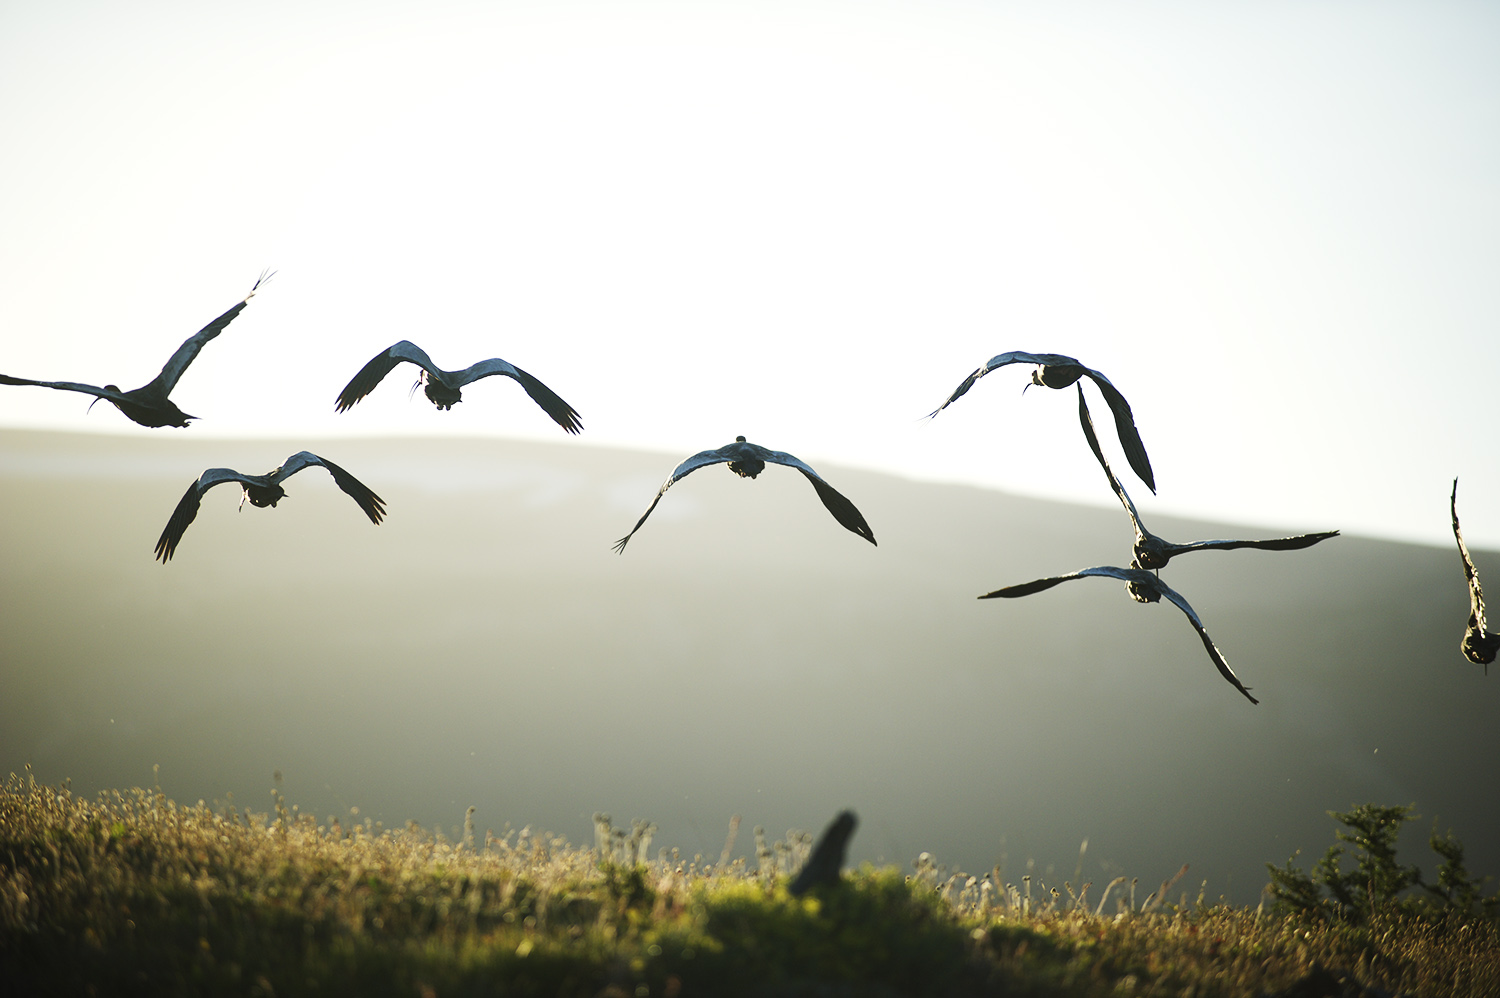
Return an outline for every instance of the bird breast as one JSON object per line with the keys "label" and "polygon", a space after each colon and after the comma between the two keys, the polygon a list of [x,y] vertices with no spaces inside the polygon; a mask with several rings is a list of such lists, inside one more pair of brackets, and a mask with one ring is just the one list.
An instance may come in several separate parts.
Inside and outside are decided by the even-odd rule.
{"label": "bird breast", "polygon": [[765,462],[754,457],[741,460],[728,462],[728,469],[741,477],[755,478],[765,469]]}
{"label": "bird breast", "polygon": [[1083,373],[1081,368],[1073,365],[1059,366],[1050,366],[1044,365],[1033,372],[1032,379],[1034,384],[1056,389],[1066,388],[1079,380]]}
{"label": "bird breast", "polygon": [[447,410],[462,400],[460,389],[451,389],[435,379],[429,378],[425,380],[424,391],[427,398],[440,410]]}
{"label": "bird breast", "polygon": [[264,507],[268,506],[275,507],[280,498],[285,496],[285,491],[279,486],[264,487],[247,485],[245,489],[248,498],[252,505],[258,507]]}

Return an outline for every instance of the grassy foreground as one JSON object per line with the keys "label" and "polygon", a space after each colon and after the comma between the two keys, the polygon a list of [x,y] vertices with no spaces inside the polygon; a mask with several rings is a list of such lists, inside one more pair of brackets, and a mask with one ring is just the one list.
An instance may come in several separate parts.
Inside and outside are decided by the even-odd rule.
{"label": "grassy foreground", "polygon": [[497,837],[468,828],[458,842],[418,829],[384,830],[356,816],[321,824],[275,797],[274,813],[252,813],[227,805],[178,806],[158,791],[111,792],[90,801],[12,773],[0,793],[0,980],[15,983],[9,994],[294,995],[658,995],[1312,995],[1409,993],[1427,996],[1500,995],[1500,934],[1493,919],[1433,918],[1396,910],[1357,925],[1199,903],[1162,903],[1166,889],[1137,904],[1132,886],[1011,885],[939,870],[922,857],[913,876],[867,866],[832,887],[793,899],[784,886],[809,849],[810,835],[768,845],[757,833],[758,865],[648,853],[651,827],[616,830],[602,814],[592,849],[522,830]]}

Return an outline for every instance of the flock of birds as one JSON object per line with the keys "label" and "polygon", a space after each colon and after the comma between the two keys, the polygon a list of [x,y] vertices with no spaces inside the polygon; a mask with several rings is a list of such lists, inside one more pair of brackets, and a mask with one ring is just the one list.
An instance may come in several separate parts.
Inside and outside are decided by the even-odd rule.
{"label": "flock of birds", "polygon": [[[1138,509],[1106,460],[1097,438],[1082,387],[1084,377],[1095,384],[1111,409],[1120,443],[1133,472],[1155,494],[1154,474],[1128,402],[1104,374],[1064,355],[1013,351],[997,355],[965,378],[929,418],[935,417],[992,371],[1014,364],[1035,365],[1024,391],[1035,384],[1057,390],[1077,388],[1080,424],[1087,442],[1135,530],[1130,567],[1100,566],[994,590],[979,599],[1024,597],[1079,578],[1104,577],[1124,581],[1130,597],[1140,603],[1172,602],[1187,616],[1220,674],[1253,704],[1258,702],[1230,668],[1187,599],[1160,580],[1159,573],[1174,557],[1195,551],[1246,548],[1289,550],[1305,548],[1339,534],[1337,530],[1258,540],[1214,540],[1174,544],[1152,533],[1142,523]],[[536,377],[500,358],[487,359],[456,372],[439,369],[419,346],[404,339],[376,355],[358,371],[336,398],[335,411],[346,412],[369,394],[396,366],[407,362],[419,368],[417,386],[438,409],[447,410],[462,400],[462,387],[497,374],[516,380],[533,400],[570,435],[583,429],[578,412]],[[273,507],[285,496],[284,481],[307,467],[323,467],[376,526],[385,518],[385,501],[341,466],[303,450],[266,475],[251,475],[227,468],[208,468],[191,484],[175,508],[155,547],[156,558],[166,564],[199,511],[203,495],[215,486],[233,481],[243,488],[242,504]],[[41,387],[87,394],[110,402],[132,421],[147,427],[186,427],[194,417],[183,412],[168,396],[206,343],[218,336],[274,274],[263,273],[245,297],[181,344],[152,382],[127,392],[112,384],[100,387],[76,382],[30,380],[0,374],[0,384]],[[739,435],[733,443],[693,455],[673,470],[630,532],[613,545],[620,554],[672,485],[700,468],[723,463],[736,475],[755,479],[771,463],[796,469],[807,478],[825,507],[843,527],[876,545],[873,532],[856,506],[803,461],[788,453],[764,448]],[[1466,658],[1487,668],[1500,652],[1500,634],[1488,629],[1480,580],[1459,528],[1455,478],[1450,503],[1452,524],[1469,588],[1471,610],[1461,649]]]}

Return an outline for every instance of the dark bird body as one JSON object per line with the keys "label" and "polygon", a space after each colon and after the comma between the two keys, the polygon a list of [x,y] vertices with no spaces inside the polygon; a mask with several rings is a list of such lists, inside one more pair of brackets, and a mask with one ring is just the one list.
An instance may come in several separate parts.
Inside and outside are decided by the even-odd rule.
{"label": "dark bird body", "polygon": [[929,419],[965,394],[981,377],[1001,367],[1019,363],[1039,365],[1031,374],[1031,384],[1057,389],[1066,388],[1085,376],[1092,380],[1102,393],[1114,416],[1120,441],[1131,467],[1144,483],[1155,493],[1154,475],[1144,446],[1134,422],[1130,405],[1124,397],[1102,373],[1086,367],[1074,358],[1056,354],[1036,354],[1020,351],[1012,351],[992,357],[986,364],[969,375],[937,410],[929,414]]}
{"label": "dark bird body", "polygon": [[167,397],[206,343],[214,338],[238,316],[260,285],[274,275],[262,274],[245,298],[204,327],[178,347],[156,378],[140,388],[124,392],[113,383],[102,387],[72,382],[46,382],[0,375],[0,384],[34,386],[85,393],[108,401],[134,422],[147,427],[186,427],[189,420],[199,418],[185,413]]}
{"label": "dark bird body", "polygon": [[340,489],[353,498],[373,523],[379,525],[385,514],[384,501],[356,478],[337,465],[310,452],[303,451],[290,456],[283,465],[264,475],[246,475],[227,468],[210,468],[191,484],[179,502],[156,545],[156,557],[164,563],[171,559],[185,531],[197,516],[203,495],[213,486],[234,481],[243,487],[245,500],[258,507],[275,506],[287,493],[281,485],[286,479],[307,467],[320,466],[327,469]]}
{"label": "dark bird body", "polygon": [[421,368],[418,384],[423,386],[426,397],[440,410],[447,410],[462,400],[461,388],[475,381],[493,375],[507,376],[519,382],[526,392],[549,416],[569,433],[577,434],[582,428],[578,412],[534,376],[500,358],[484,360],[460,371],[447,371],[436,367],[426,353],[412,342],[403,340],[372,358],[345,387],[336,400],[336,411],[346,411],[370,393],[393,368],[406,361]]}
{"label": "dark bird body", "polygon": [[1210,657],[1223,677],[1253,704],[1258,702],[1236,676],[1212,641],[1197,614],[1183,597],[1160,580],[1153,572],[1137,568],[1128,569],[1111,566],[1100,566],[1061,576],[1046,578],[1023,584],[1003,588],[978,597],[980,599],[1024,597],[1045,590],[1064,582],[1092,576],[1115,578],[1127,582],[1127,589],[1132,598],[1139,602],[1156,603],[1164,596],[1184,613],[1197,632]]}
{"label": "dark bird body", "polygon": [[1272,550],[1292,550],[1305,548],[1339,534],[1337,530],[1261,540],[1210,540],[1190,542],[1185,544],[1170,542],[1150,532],[1142,523],[1135,505],[1110,468],[1097,439],[1083,392],[1080,385],[1078,390],[1080,423],[1090,447],[1134,525],[1136,536],[1133,547],[1135,566],[1144,569],[1158,570],[1166,565],[1172,557],[1188,552],[1204,550],[1227,550],[1239,548],[1258,548]]}
{"label": "dark bird body", "polygon": [[832,887],[838,885],[848,846],[857,825],[857,818],[852,810],[845,810],[839,813],[816,843],[805,864],[788,886],[788,892],[795,898],[816,887]]}
{"label": "dark bird body", "polygon": [[727,462],[730,470],[741,477],[756,478],[764,469],[767,463],[781,464],[799,470],[813,486],[824,505],[840,524],[875,544],[873,533],[862,515],[851,501],[825,482],[811,467],[789,453],[774,451],[748,442],[740,435],[735,442],[714,450],[703,451],[682,462],[662,486],[631,532],[615,543],[614,549],[621,553],[635,532],[639,530],[669,488],[684,477],[700,468]]}
{"label": "dark bird body", "polygon": [[1461,643],[1461,649],[1466,658],[1472,662],[1484,666],[1487,675],[1487,665],[1494,661],[1500,651],[1500,634],[1488,630],[1484,601],[1478,573],[1462,536],[1456,506],[1457,479],[1455,477],[1450,503],[1453,532],[1460,552],[1469,589],[1471,608],[1466,631]]}

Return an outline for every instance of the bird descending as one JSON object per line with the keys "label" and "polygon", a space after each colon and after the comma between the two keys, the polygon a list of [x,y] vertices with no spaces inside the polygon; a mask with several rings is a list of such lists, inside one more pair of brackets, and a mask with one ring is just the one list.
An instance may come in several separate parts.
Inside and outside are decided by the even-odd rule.
{"label": "bird descending", "polygon": [[446,371],[436,367],[424,350],[405,339],[372,358],[343,389],[336,401],[336,411],[346,411],[370,393],[393,368],[404,361],[416,364],[422,370],[416,385],[422,385],[428,399],[440,410],[447,410],[462,400],[461,388],[479,379],[493,375],[503,375],[517,380],[528,394],[549,416],[569,433],[577,434],[582,428],[578,412],[537,378],[499,358],[493,358],[479,362],[461,371]]}
{"label": "bird descending", "polygon": [[274,506],[287,494],[280,483],[306,467],[323,466],[330,472],[339,488],[352,497],[374,524],[379,525],[385,514],[384,501],[356,478],[337,465],[310,452],[302,451],[292,455],[279,467],[264,475],[246,475],[227,468],[210,468],[191,484],[173,512],[156,545],[156,557],[164,563],[171,559],[185,531],[197,516],[202,497],[208,489],[225,482],[238,482],[244,490],[241,507],[247,498],[256,507]]}
{"label": "bird descending", "polygon": [[1133,419],[1131,408],[1123,396],[1102,373],[1086,367],[1074,358],[1056,354],[1034,354],[1018,350],[997,355],[967,377],[939,408],[928,415],[932,418],[967,392],[979,378],[998,368],[1017,363],[1027,363],[1040,365],[1032,372],[1030,386],[1039,385],[1062,390],[1086,375],[1097,385],[1113,412],[1120,441],[1131,467],[1154,494],[1156,489],[1150,462]]}
{"label": "bird descending", "polygon": [[772,450],[747,442],[745,436],[738,436],[735,442],[714,450],[703,451],[682,462],[662,486],[631,532],[614,544],[614,550],[621,554],[635,532],[639,530],[668,489],[683,477],[700,468],[728,461],[729,470],[742,477],[755,478],[763,471],[767,463],[781,464],[799,470],[813,486],[824,505],[840,524],[876,545],[873,532],[853,503],[827,483],[809,466],[791,454]]}
{"label": "bird descending", "polygon": [[1220,540],[1198,541],[1185,544],[1169,542],[1146,529],[1140,519],[1135,505],[1112,471],[1101,449],[1094,430],[1081,384],[1078,389],[1080,423],[1090,447],[1134,525],[1136,536],[1133,547],[1135,567],[1154,570],[1162,569],[1175,555],[1200,550],[1226,550],[1249,547],[1276,550],[1302,549],[1339,534],[1338,530],[1262,540]]}
{"label": "bird descending", "polygon": [[152,428],[165,426],[186,427],[189,420],[199,418],[185,413],[167,398],[177,382],[205,344],[214,338],[237,317],[260,286],[275,275],[263,272],[249,293],[239,302],[182,343],[172,355],[156,378],[142,387],[129,391],[123,391],[113,383],[100,387],[72,382],[45,382],[0,375],[0,384],[37,386],[90,394],[108,401],[134,422]]}
{"label": "bird descending", "polygon": [[1462,653],[1472,662],[1483,665],[1487,676],[1487,665],[1495,660],[1500,649],[1500,634],[1488,630],[1484,601],[1478,574],[1462,536],[1456,506],[1457,477],[1455,478],[1450,503],[1453,532],[1460,552],[1469,589],[1471,608],[1467,629],[1461,643]]}
{"label": "bird descending", "polygon": [[1091,576],[1116,578],[1126,582],[1128,591],[1134,600],[1145,603],[1159,602],[1163,596],[1180,608],[1198,633],[1210,657],[1224,678],[1254,704],[1259,702],[1239,680],[1212,641],[1195,611],[1183,597],[1164,583],[1152,572],[1137,568],[1124,569],[1112,566],[1099,566],[1066,575],[1036,580],[1028,583],[1003,588],[978,597],[980,599],[1022,597],[1045,590],[1064,582]]}

